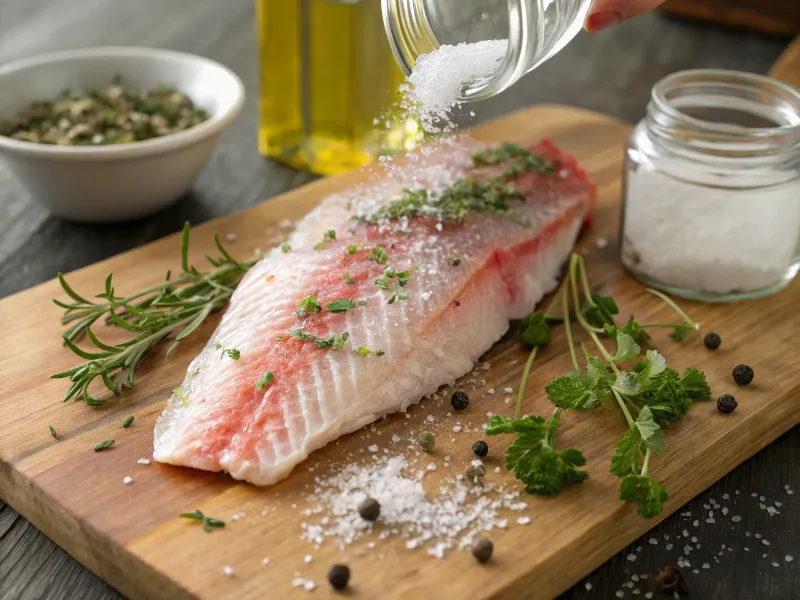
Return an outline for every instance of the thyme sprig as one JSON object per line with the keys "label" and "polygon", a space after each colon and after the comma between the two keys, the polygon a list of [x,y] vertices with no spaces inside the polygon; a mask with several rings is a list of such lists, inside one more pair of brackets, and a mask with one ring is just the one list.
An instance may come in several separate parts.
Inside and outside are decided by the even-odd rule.
{"label": "thyme sprig", "polygon": [[[104,400],[90,395],[89,386],[98,377],[116,397],[124,389],[133,387],[135,372],[145,358],[168,336],[175,334],[174,341],[167,351],[168,357],[181,341],[189,336],[211,315],[224,307],[240,281],[257,260],[237,261],[222,246],[218,234],[214,232],[214,242],[220,255],[216,258],[205,257],[214,268],[209,271],[200,271],[189,264],[188,255],[190,224],[186,223],[181,236],[181,274],[173,280],[168,270],[164,281],[127,296],[117,296],[110,273],[105,281],[104,291],[94,297],[103,300],[98,302],[83,297],[70,286],[62,274],[57,277],[64,291],[74,302],[53,301],[65,311],[61,319],[62,325],[72,324],[62,335],[65,345],[77,355],[87,361],[70,369],[54,374],[51,378],[67,378],[72,382],[62,399],[66,401],[73,397],[94,406],[103,404]],[[131,339],[117,344],[109,344],[101,341],[93,331],[93,327],[100,320],[135,334]],[[91,351],[80,348],[75,342],[85,337],[95,346]]]}

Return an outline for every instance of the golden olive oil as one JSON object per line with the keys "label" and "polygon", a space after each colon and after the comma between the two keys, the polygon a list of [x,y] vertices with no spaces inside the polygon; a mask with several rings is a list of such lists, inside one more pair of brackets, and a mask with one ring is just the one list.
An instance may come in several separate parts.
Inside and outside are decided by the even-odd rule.
{"label": "golden olive oil", "polygon": [[384,33],[380,0],[256,0],[256,15],[259,39],[261,86],[260,102],[259,149],[262,154],[297,167],[323,174],[333,174],[362,166],[379,153],[388,154],[414,147],[419,130],[416,120],[400,118],[398,87],[405,79],[396,63]]}

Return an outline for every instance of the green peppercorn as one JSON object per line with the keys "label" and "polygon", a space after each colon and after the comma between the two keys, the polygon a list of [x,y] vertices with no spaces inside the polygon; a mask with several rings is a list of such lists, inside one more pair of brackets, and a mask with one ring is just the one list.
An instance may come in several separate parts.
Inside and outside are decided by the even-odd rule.
{"label": "green peppercorn", "polygon": [[752,368],[746,365],[740,364],[735,367],[733,371],[733,376],[734,380],[738,385],[743,386],[749,385],[752,381],[754,377],[754,372]]}
{"label": "green peppercorn", "polygon": [[453,392],[451,399],[451,403],[452,407],[456,410],[462,410],[467,408],[469,404],[469,399],[468,395],[464,392],[460,391]]}
{"label": "green peppercorn", "polygon": [[417,442],[420,448],[429,453],[435,446],[435,438],[434,434],[428,431],[420,433],[418,437]]}
{"label": "green peppercorn", "polygon": [[479,538],[473,542],[471,549],[473,557],[480,563],[485,563],[491,559],[493,552],[493,543],[488,538]]}
{"label": "green peppercorn", "polygon": [[482,485],[485,474],[485,468],[482,464],[478,465],[474,465],[470,464],[465,471],[465,475],[468,480],[472,483],[478,485]]}
{"label": "green peppercorn", "polygon": [[729,394],[724,394],[717,399],[717,408],[720,413],[726,414],[730,414],[735,410],[737,406],[737,402],[734,397]]}
{"label": "green peppercorn", "polygon": [[363,519],[373,522],[377,520],[380,515],[380,503],[375,499],[368,496],[358,507],[358,512]]}
{"label": "green peppercorn", "polygon": [[481,440],[472,445],[472,449],[475,455],[481,458],[485,457],[488,453],[488,445],[485,441]]}
{"label": "green peppercorn", "polygon": [[330,569],[328,575],[328,581],[333,588],[337,590],[342,590],[346,588],[349,582],[350,574],[349,566],[342,564],[335,564]]}

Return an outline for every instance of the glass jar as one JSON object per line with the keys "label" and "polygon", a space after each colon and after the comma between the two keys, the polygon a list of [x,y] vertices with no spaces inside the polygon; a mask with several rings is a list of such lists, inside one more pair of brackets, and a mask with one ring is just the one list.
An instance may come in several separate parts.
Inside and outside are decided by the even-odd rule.
{"label": "glass jar", "polygon": [[646,116],[635,128],[628,143],[624,176],[620,243],[622,264],[636,277],[651,286],[679,296],[710,301],[728,301],[763,296],[780,290],[792,280],[800,265],[800,91],[764,76],[721,70],[693,70],[670,75],[654,86]]}
{"label": "glass jar", "polygon": [[487,40],[508,40],[507,54],[497,70],[489,77],[466,84],[462,90],[462,100],[484,99],[502,92],[526,74],[554,55],[573,39],[581,29],[592,2],[591,0],[382,0],[385,30],[396,59],[405,74],[409,75],[418,57],[433,51],[446,44],[471,43]]}
{"label": "glass jar", "polygon": [[333,174],[362,166],[379,153],[389,154],[414,147],[420,132],[417,121],[401,116],[398,87],[406,79],[398,67],[382,32],[380,0],[256,0],[256,17],[260,60],[259,149],[262,154],[297,167],[323,174]]}

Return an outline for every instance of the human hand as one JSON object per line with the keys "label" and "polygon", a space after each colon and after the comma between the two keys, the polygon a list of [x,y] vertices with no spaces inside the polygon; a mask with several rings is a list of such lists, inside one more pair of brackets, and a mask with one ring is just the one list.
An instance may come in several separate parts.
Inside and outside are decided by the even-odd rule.
{"label": "human hand", "polygon": [[587,31],[594,32],[603,30],[652,10],[664,2],[664,0],[596,0],[593,5],[586,20],[585,27]]}

